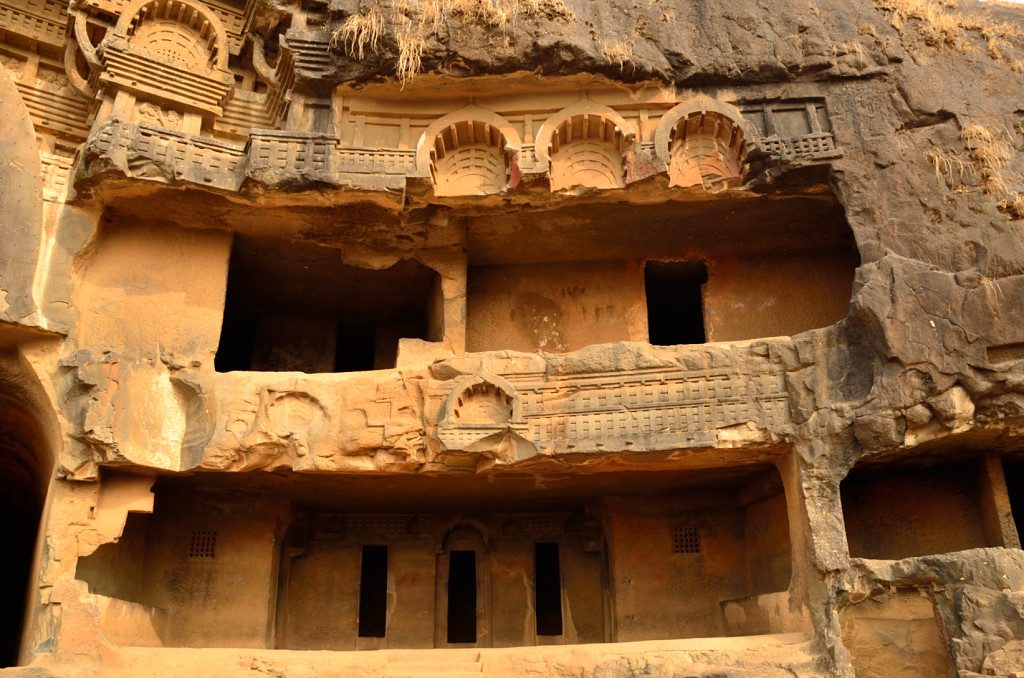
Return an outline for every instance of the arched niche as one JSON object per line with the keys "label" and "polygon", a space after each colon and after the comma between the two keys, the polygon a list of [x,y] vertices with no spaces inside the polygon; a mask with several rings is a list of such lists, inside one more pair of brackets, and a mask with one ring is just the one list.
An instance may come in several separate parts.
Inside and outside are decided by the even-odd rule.
{"label": "arched niche", "polygon": [[480,108],[470,107],[445,116],[433,123],[421,136],[417,146],[417,168],[421,176],[431,176],[436,196],[490,195],[503,192],[508,186],[509,155],[518,151],[521,144],[518,134],[508,121],[493,113]]}
{"label": "arched niche", "polygon": [[181,69],[202,72],[227,69],[228,53],[226,33],[222,24],[213,12],[200,3],[189,0],[140,0],[123,12],[114,30],[114,34],[125,38],[132,47],[142,49],[163,59]]}
{"label": "arched niche", "polygon": [[668,168],[670,186],[684,188],[700,186],[711,193],[741,184],[746,168],[746,160],[752,135],[739,110],[732,106],[703,96],[693,101],[682,103],[671,109],[663,116],[655,132],[655,152]]}
{"label": "arched niche", "polygon": [[540,164],[550,163],[549,174],[552,192],[577,186],[602,189],[619,188],[625,186],[625,171],[622,154],[637,137],[636,128],[610,107],[590,102],[583,102],[564,109],[546,120],[537,132],[536,157]]}
{"label": "arched niche", "polygon": [[456,382],[443,407],[442,421],[449,426],[470,425],[493,425],[521,421],[521,403],[513,386],[502,377],[490,374],[485,376],[476,375],[460,377]]}
{"label": "arched niche", "polygon": [[461,520],[456,522],[443,534],[437,557],[435,593],[435,647],[490,647],[491,609],[490,545],[483,527],[474,521]]}
{"label": "arched niche", "polygon": [[498,424],[511,422],[513,415],[513,398],[492,384],[482,382],[469,387],[460,394],[453,410],[453,421],[463,424]]}
{"label": "arched niche", "polygon": [[598,115],[582,114],[566,119],[553,132],[550,148],[550,172],[551,190],[556,191],[578,186],[600,189],[622,188],[625,184],[625,171],[622,155],[627,143],[621,129],[613,121]]}

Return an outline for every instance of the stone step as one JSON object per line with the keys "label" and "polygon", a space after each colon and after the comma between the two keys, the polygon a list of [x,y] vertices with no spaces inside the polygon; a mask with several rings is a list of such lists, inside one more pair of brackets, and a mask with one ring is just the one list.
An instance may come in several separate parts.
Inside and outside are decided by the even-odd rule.
{"label": "stone step", "polygon": [[482,674],[482,669],[478,664],[477,668],[471,671],[463,671],[449,670],[442,668],[435,670],[431,669],[426,671],[402,668],[389,668],[385,670],[384,678],[436,678],[443,675],[447,678],[480,678]]}

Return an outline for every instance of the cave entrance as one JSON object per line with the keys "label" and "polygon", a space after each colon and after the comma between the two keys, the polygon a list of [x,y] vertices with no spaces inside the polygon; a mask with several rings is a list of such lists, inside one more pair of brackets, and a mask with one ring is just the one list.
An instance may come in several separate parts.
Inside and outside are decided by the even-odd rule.
{"label": "cave entrance", "polygon": [[46,447],[42,429],[35,415],[24,406],[27,400],[24,394],[0,381],[0,514],[5,515],[6,537],[4,557],[0,559],[0,667],[17,666],[23,633],[29,617],[29,590],[35,559],[37,539],[49,475],[44,453]]}
{"label": "cave entrance", "polygon": [[987,490],[982,480],[984,468],[982,459],[972,459],[929,464],[927,460],[910,459],[901,464],[882,462],[855,466],[841,483],[840,492],[848,545],[851,557],[875,559],[897,559],[955,552],[970,549],[1001,546],[985,526],[984,507]]}
{"label": "cave entrance", "polygon": [[214,365],[218,371],[299,371],[309,373],[345,372],[394,368],[401,338],[437,341],[443,335],[440,279],[436,271],[413,259],[403,259],[383,268],[363,268],[342,263],[340,251],[319,246],[236,235],[230,258],[222,331]]}

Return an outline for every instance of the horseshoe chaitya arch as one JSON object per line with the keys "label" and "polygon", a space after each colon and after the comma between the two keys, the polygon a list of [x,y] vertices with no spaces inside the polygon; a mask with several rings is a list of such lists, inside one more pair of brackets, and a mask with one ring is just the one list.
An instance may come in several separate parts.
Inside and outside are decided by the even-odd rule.
{"label": "horseshoe chaitya arch", "polygon": [[656,156],[668,167],[670,186],[685,187],[700,185],[707,190],[717,190],[736,185],[742,181],[747,156],[754,136],[752,128],[737,107],[702,96],[679,104],[667,112],[661,119],[655,131],[654,143]]}
{"label": "horseshoe chaitya arch", "polygon": [[566,108],[547,119],[537,132],[536,155],[539,163],[548,164],[552,191],[579,186],[602,189],[621,188],[626,184],[622,154],[628,144],[637,138],[636,128],[611,108],[590,102],[582,102]]}
{"label": "horseshoe chaitya arch", "polygon": [[112,33],[129,41],[142,39],[146,49],[179,61],[181,66],[226,70],[228,66],[228,48],[226,32],[219,18],[201,3],[190,0],[138,0],[123,11]]}
{"label": "horseshoe chaitya arch", "polygon": [[484,195],[502,192],[507,186],[507,153],[520,151],[521,143],[519,134],[509,122],[495,113],[476,107],[466,107],[442,117],[429,126],[419,138],[416,153],[417,175],[431,176],[436,194],[440,196],[473,195]]}

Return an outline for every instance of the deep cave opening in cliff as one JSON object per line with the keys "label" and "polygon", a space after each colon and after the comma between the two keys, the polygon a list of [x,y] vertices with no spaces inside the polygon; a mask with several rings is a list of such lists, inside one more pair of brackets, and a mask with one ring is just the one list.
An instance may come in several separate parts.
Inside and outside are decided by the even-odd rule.
{"label": "deep cave opening in cliff", "polygon": [[129,513],[121,537],[79,560],[77,577],[104,601],[104,632],[112,644],[175,647],[262,647],[298,650],[339,650],[593,643],[768,633],[780,622],[756,611],[787,600],[791,575],[789,509],[780,474],[772,463],[720,468],[618,471],[540,476],[520,472],[493,475],[307,475],[291,473],[204,474],[157,479],[153,514]]}
{"label": "deep cave opening in cliff", "polygon": [[0,667],[16,666],[28,615],[30,580],[36,552],[37,536],[50,474],[45,454],[46,444],[38,418],[25,405],[24,395],[0,380],[0,512],[5,517],[6,539],[3,557],[0,561]]}
{"label": "deep cave opening in cliff", "polygon": [[217,371],[297,371],[311,373],[362,371],[395,367],[400,338],[436,340],[440,332],[439,276],[435,271],[412,259],[394,260],[376,269],[343,264],[340,251],[311,244],[236,235],[231,251],[223,322],[215,363]]}

